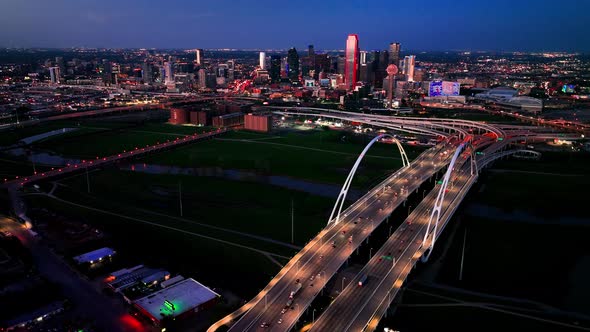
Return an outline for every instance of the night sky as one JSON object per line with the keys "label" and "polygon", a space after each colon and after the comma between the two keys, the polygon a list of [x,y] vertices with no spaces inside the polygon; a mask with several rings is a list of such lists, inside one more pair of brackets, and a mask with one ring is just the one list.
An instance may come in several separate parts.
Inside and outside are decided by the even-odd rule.
{"label": "night sky", "polygon": [[0,0],[0,47],[103,47],[126,48],[224,48],[275,49],[292,47],[303,48],[312,43],[318,49],[344,49],[346,34],[358,33],[361,49],[385,49],[391,41],[400,41],[403,49],[419,50],[580,51],[590,51],[590,1],[582,0],[557,1],[551,0],[358,0],[351,1],[323,0],[300,1],[293,0],[56,0]]}

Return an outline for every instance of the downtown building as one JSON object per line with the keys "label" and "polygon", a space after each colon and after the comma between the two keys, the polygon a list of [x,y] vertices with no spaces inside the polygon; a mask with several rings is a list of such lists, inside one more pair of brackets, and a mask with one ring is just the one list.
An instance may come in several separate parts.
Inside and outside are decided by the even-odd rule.
{"label": "downtown building", "polygon": [[360,55],[359,48],[359,44],[358,35],[354,34],[350,34],[347,39],[346,44],[345,54],[344,73],[344,77],[345,85],[347,90],[352,90],[355,86],[358,80],[359,62]]}

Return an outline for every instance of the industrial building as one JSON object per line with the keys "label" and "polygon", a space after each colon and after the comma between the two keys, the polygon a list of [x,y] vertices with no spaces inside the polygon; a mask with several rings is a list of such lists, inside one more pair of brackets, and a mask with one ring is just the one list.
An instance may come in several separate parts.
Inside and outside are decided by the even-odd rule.
{"label": "industrial building", "polygon": [[217,116],[212,118],[212,125],[216,127],[228,127],[239,126],[243,124],[244,122],[244,115],[241,113],[231,113],[225,115]]}
{"label": "industrial building", "polygon": [[73,257],[74,261],[80,265],[85,264],[89,264],[91,265],[98,262],[111,257],[116,253],[112,248],[103,248],[99,249],[77,256]]}
{"label": "industrial building", "polygon": [[262,115],[246,114],[244,117],[244,129],[261,132],[267,132],[271,131],[272,127],[272,115]]}
{"label": "industrial building", "polygon": [[133,305],[136,310],[157,325],[162,325],[162,321],[168,318],[175,318],[179,319],[190,315],[215,305],[220,297],[220,295],[191,278],[180,280],[162,289],[147,296],[134,301]]}

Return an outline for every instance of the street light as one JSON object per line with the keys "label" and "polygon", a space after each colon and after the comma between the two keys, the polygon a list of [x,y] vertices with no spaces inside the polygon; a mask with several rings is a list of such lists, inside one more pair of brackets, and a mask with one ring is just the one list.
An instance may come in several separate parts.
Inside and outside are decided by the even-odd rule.
{"label": "street light", "polygon": [[344,282],[346,279],[346,277],[343,277],[341,283],[341,294],[343,292]]}
{"label": "street light", "polygon": [[372,257],[372,252],[373,248],[371,246],[370,251],[369,259],[373,258]]}
{"label": "street light", "polygon": [[315,323],[315,313],[316,309],[313,309],[312,314],[312,324]]}

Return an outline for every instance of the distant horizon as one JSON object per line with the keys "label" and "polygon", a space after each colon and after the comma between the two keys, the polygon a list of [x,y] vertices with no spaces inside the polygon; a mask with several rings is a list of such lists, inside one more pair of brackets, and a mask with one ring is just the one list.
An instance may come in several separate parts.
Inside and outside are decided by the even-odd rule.
{"label": "distant horizon", "polygon": [[564,5],[547,0],[500,0],[477,2],[469,0],[424,0],[419,2],[379,0],[329,0],[319,1],[297,0],[282,2],[271,0],[244,1],[240,0],[193,1],[189,0],[171,0],[164,2],[133,0],[67,0],[57,1],[35,0],[4,0],[3,9],[0,13],[0,46],[8,48],[71,48],[80,47],[118,49],[125,48],[189,49],[193,48],[214,49],[287,49],[293,45],[312,45],[325,50],[339,50],[344,48],[347,34],[358,33],[360,48],[370,50],[386,49],[390,42],[400,42],[403,50],[445,51],[450,50],[487,50],[493,52],[590,52],[590,21],[586,18],[590,8],[590,0]]}
{"label": "distant horizon", "polygon": [[[72,50],[149,50],[184,51],[192,51],[197,49],[201,49],[207,51],[233,51],[256,52],[286,52],[293,47],[283,48],[217,48],[195,47],[190,48],[172,47],[101,47],[81,46],[59,47],[44,47],[40,46],[22,47],[11,47],[0,45],[0,50],[61,50],[63,51]],[[540,53],[556,53],[579,54],[590,54],[590,51],[576,50],[521,50],[467,49],[404,49],[402,44],[401,53],[412,53],[416,54],[423,53],[443,53],[447,52],[458,53],[464,52],[477,53],[523,53],[527,54]],[[314,44],[314,50],[316,53],[327,52],[344,52],[344,49],[339,49],[317,48]],[[386,47],[379,49],[365,49],[361,48],[360,51],[372,52],[379,51],[386,51],[389,49]],[[309,46],[301,47],[294,46],[298,52],[306,52]]]}

